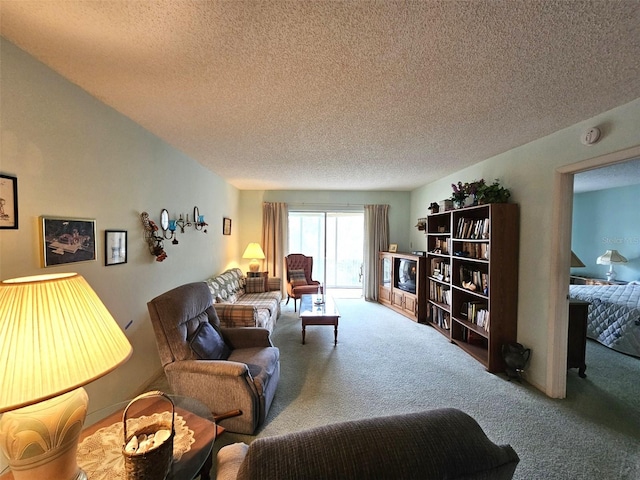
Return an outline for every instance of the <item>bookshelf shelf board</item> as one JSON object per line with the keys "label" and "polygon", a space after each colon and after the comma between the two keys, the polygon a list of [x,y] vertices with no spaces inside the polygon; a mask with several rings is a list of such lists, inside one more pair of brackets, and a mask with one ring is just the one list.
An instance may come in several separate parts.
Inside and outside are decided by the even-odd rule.
{"label": "bookshelf shelf board", "polygon": [[469,329],[482,336],[483,337],[487,338],[489,337],[489,333],[485,330],[483,328],[479,327],[475,324],[472,323],[467,320],[456,317],[453,317],[453,320],[464,326],[464,327]]}
{"label": "bookshelf shelf board", "polygon": [[458,339],[453,339],[452,341],[470,355],[483,364],[487,364],[488,353],[488,349],[480,346],[474,345]]}

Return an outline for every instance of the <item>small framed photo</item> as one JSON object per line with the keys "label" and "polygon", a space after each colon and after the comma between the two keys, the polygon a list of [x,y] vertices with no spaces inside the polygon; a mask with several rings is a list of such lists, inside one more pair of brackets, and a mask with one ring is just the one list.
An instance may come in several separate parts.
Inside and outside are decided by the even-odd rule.
{"label": "small framed photo", "polygon": [[231,227],[232,221],[230,218],[224,217],[223,220],[223,235],[231,235]]}
{"label": "small framed photo", "polygon": [[88,219],[41,216],[41,243],[43,258],[43,266],[47,267],[78,262],[93,261],[97,259],[96,242],[96,223],[94,219]]}
{"label": "small framed photo", "polygon": [[17,184],[17,177],[13,177],[0,174],[0,229],[18,229],[18,207]]}
{"label": "small framed photo", "polygon": [[390,244],[389,247],[389,252],[393,253],[397,252],[398,245],[396,244]]}
{"label": "small framed photo", "polygon": [[105,266],[108,266],[127,263],[127,231],[119,230],[105,230]]}

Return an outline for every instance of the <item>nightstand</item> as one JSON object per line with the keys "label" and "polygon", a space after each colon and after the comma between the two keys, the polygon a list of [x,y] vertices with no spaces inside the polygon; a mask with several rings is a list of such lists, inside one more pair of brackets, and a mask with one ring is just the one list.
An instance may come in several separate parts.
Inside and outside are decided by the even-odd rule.
{"label": "nightstand", "polygon": [[585,369],[586,371],[586,358],[587,323],[588,309],[590,302],[575,299],[571,299],[569,303],[569,318],[568,335],[567,358],[567,369],[572,368],[579,368],[578,373],[581,378],[586,378]]}

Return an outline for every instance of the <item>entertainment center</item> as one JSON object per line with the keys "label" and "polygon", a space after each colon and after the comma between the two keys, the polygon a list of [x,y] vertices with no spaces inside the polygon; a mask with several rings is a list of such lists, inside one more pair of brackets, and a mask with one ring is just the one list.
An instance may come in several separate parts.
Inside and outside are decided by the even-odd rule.
{"label": "entertainment center", "polygon": [[379,302],[384,304],[414,321],[425,323],[427,315],[426,277],[427,266],[426,257],[405,253],[379,252],[380,279],[379,288]]}

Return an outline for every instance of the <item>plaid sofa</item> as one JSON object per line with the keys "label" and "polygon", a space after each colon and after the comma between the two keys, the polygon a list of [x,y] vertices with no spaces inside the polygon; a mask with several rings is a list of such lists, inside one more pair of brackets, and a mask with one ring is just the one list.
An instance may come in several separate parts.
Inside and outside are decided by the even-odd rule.
{"label": "plaid sofa", "polygon": [[268,290],[275,285],[263,277],[253,278],[245,278],[240,268],[233,268],[207,279],[206,282],[214,300],[214,306],[219,317],[221,326],[228,327],[260,327],[265,328],[272,332],[280,315],[282,295],[280,290]]}

